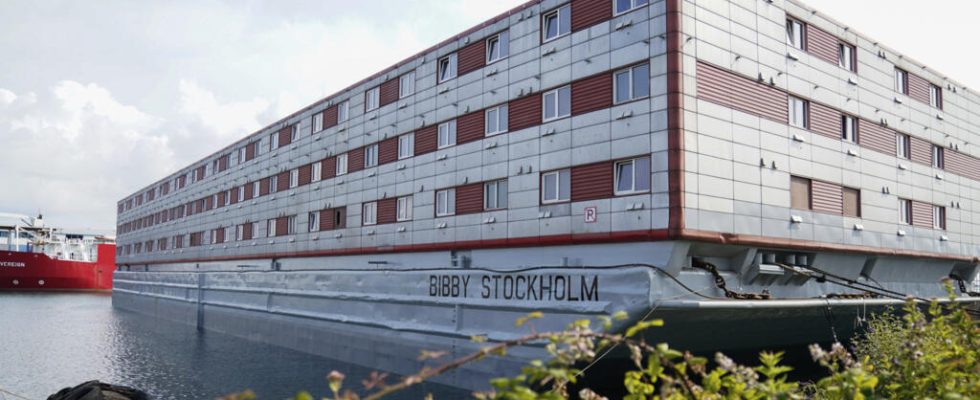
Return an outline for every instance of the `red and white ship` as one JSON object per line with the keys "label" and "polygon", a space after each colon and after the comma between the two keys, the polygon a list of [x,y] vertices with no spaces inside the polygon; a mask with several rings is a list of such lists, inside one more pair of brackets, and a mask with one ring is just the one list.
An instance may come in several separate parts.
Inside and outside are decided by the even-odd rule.
{"label": "red and white ship", "polygon": [[0,291],[9,290],[43,291],[52,290],[112,290],[112,273],[115,267],[115,237],[97,235],[69,233],[45,226],[42,216],[32,217],[24,215],[0,213]]}

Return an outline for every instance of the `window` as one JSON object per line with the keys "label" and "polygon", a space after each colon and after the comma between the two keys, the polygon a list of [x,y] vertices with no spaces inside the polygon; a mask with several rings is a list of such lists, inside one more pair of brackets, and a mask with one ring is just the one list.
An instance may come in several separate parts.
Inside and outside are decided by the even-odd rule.
{"label": "window", "polygon": [[615,194],[619,195],[645,192],[650,190],[650,159],[645,157],[629,160],[615,162]]}
{"label": "window", "polygon": [[508,123],[508,109],[506,104],[500,106],[488,109],[485,116],[485,136],[491,136],[497,134],[506,132]]}
{"label": "window", "polygon": [[364,167],[367,168],[375,166],[378,164],[378,144],[372,144],[364,148]]}
{"label": "window", "polygon": [[571,89],[569,85],[561,88],[556,89],[546,92],[543,97],[544,107],[543,120],[547,121],[571,115],[570,114],[570,95]]}
{"label": "window", "polygon": [[861,215],[860,189],[846,188],[842,188],[843,208],[843,215],[849,217],[856,217],[860,219]]}
{"label": "window", "polygon": [[806,210],[812,209],[811,184],[811,180],[809,179],[793,176],[791,176],[790,188],[791,202],[791,208]]}
{"label": "window", "polygon": [[414,156],[414,134],[410,133],[399,136],[398,141],[398,158],[402,159]]}
{"label": "window", "polygon": [[454,53],[446,56],[440,59],[438,63],[438,78],[439,83],[444,82],[448,80],[456,77],[457,69],[457,55]]}
{"label": "window", "polygon": [[649,96],[649,64],[643,64],[624,70],[616,72],[614,78],[614,97],[616,104]]}
{"label": "window", "polygon": [[230,205],[231,201],[232,194],[234,189],[230,189],[225,193],[224,198],[224,205],[226,206]]}
{"label": "window", "polygon": [[839,43],[839,66],[850,71],[856,71],[855,48],[847,43]]}
{"label": "window", "polygon": [[805,25],[798,21],[793,19],[787,19],[786,24],[787,44],[792,47],[802,50],[805,50],[804,37],[805,39]]}
{"label": "window", "polygon": [[246,160],[246,147],[243,147],[238,150],[238,155],[237,160],[238,164],[243,164]]}
{"label": "window", "polygon": [[290,132],[290,142],[294,142],[297,138],[299,135],[299,124],[295,124],[291,126]]}
{"label": "window", "polygon": [[236,226],[235,239],[236,241],[240,241],[244,239],[244,224]]}
{"label": "window", "polygon": [[316,211],[308,213],[308,232],[315,232],[319,231],[319,212]]}
{"label": "window", "polygon": [[343,122],[349,119],[349,101],[344,101],[338,105],[338,122]]}
{"label": "window", "polygon": [[903,224],[910,225],[912,224],[912,208],[911,201],[906,199],[899,199],[899,222]]}
{"label": "window", "polygon": [[841,120],[841,138],[846,141],[857,143],[858,141],[858,131],[857,120],[853,116],[847,115],[842,115]]}
{"label": "window", "polygon": [[294,215],[287,217],[287,234],[295,234],[296,232],[296,217],[297,216]]}
{"label": "window", "polygon": [[505,58],[509,55],[509,34],[507,30],[489,38],[486,43],[486,63],[489,64],[499,60]]}
{"label": "window", "polygon": [[245,198],[245,193],[246,185],[243,185],[239,187],[237,201],[243,201]]}
{"label": "window", "polygon": [[910,136],[903,134],[896,134],[896,142],[897,156],[900,158],[910,159],[911,155],[910,146]]}
{"label": "window", "polygon": [[405,196],[397,199],[397,221],[408,221],[412,219],[413,209],[413,196]]}
{"label": "window", "polygon": [[276,219],[275,218],[267,220],[267,237],[275,237],[276,235]]}
{"label": "window", "polygon": [[436,191],[436,216],[447,216],[455,214],[455,189],[447,189]]}
{"label": "window", "polygon": [[413,94],[415,90],[415,71],[407,73],[401,76],[399,82],[399,98],[402,99],[407,97]]}
{"label": "window", "polygon": [[316,162],[311,165],[311,181],[314,182],[322,180],[322,162]]}
{"label": "window", "polygon": [[299,171],[298,169],[294,169],[290,171],[289,180],[289,186],[290,188],[294,188],[298,186]]}
{"label": "window", "polygon": [[908,94],[908,73],[900,68],[895,68],[894,72],[895,76],[895,91],[904,94]]}
{"label": "window", "polygon": [[380,87],[376,87],[369,90],[365,93],[365,111],[370,111],[379,108],[379,103]]}
{"label": "window", "polygon": [[456,120],[451,120],[438,125],[438,148],[442,148],[454,145],[456,144]]}
{"label": "window", "polygon": [[502,209],[507,208],[508,191],[507,180],[505,179],[486,183],[484,189],[485,198],[484,209],[487,210]]}
{"label": "window", "polygon": [[932,145],[932,166],[936,168],[943,169],[945,165],[944,154],[944,148],[936,145]]}
{"label": "window", "polygon": [[312,120],[312,126],[313,126],[312,130],[314,133],[319,132],[323,130],[323,113],[321,112],[322,113],[317,113],[313,115]]}
{"label": "window", "polygon": [[554,203],[568,201],[570,198],[570,169],[562,169],[564,170],[554,171],[542,174],[541,183],[541,200],[543,204]]}
{"label": "window", "polygon": [[253,198],[261,196],[260,195],[260,181],[257,181],[252,183],[253,192],[252,195]]}
{"label": "window", "polygon": [[615,14],[623,13],[639,7],[643,5],[647,4],[647,0],[617,0],[614,2],[615,6]]}
{"label": "window", "polygon": [[930,105],[935,108],[942,109],[943,107],[942,89],[938,85],[929,84],[929,97]]}
{"label": "window", "polygon": [[338,207],[333,210],[334,229],[342,229],[346,227],[346,207]]}
{"label": "window", "polygon": [[275,193],[277,192],[278,180],[278,175],[274,175],[270,177],[269,178],[269,187],[270,193]]}
{"label": "window", "polygon": [[347,153],[337,155],[336,162],[336,175],[338,176],[343,175],[347,173],[348,157]]}
{"label": "window", "polygon": [[269,147],[270,151],[273,150],[277,149],[279,146],[279,137],[278,133],[274,133],[270,135],[269,136]]}
{"label": "window", "polygon": [[570,33],[570,6],[566,5],[543,15],[542,19],[543,31],[543,41],[546,42]]}
{"label": "window", "polygon": [[377,222],[377,202],[370,202],[363,205],[362,218],[362,225],[375,225]]}
{"label": "window", "polygon": [[808,101],[793,96],[789,96],[789,121],[790,125],[800,128],[807,129],[809,126],[808,116],[809,110],[809,106]]}
{"label": "window", "polygon": [[934,229],[939,229],[946,230],[946,211],[945,207],[941,206],[937,206],[933,205],[933,225]]}

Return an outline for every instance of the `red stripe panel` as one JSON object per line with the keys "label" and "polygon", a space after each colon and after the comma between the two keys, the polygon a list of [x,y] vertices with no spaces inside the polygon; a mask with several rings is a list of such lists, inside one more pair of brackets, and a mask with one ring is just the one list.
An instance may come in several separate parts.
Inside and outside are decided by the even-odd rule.
{"label": "red stripe panel", "polygon": [[842,191],[840,186],[835,184],[814,180],[811,183],[812,208],[815,211],[836,214],[843,214],[843,204]]}
{"label": "red stripe panel", "polygon": [[279,142],[278,143],[279,147],[285,147],[291,143],[291,135],[292,127],[288,126],[281,129],[278,134],[279,138]]}
{"label": "red stripe panel", "polygon": [[810,102],[810,109],[811,113],[810,118],[810,127],[813,132],[830,138],[841,139],[841,113],[834,109],[815,102]]}
{"label": "red stripe panel", "polygon": [[839,39],[833,35],[816,27],[808,24],[806,27],[806,50],[818,58],[835,65],[839,65]]}
{"label": "red stripe panel", "polygon": [[462,144],[478,140],[484,138],[485,128],[485,112],[483,109],[460,116],[457,120],[457,144]]}
{"label": "red stripe panel", "polygon": [[607,0],[572,0],[571,5],[571,31],[577,31],[612,18],[613,11],[611,1]]}
{"label": "red stripe panel", "polygon": [[415,144],[414,153],[416,156],[435,151],[438,145],[438,125],[433,124],[422,128],[416,131],[414,140]]}
{"label": "red stripe panel", "polygon": [[245,223],[244,225],[243,223],[242,236],[242,240],[251,240],[253,237],[253,224],[251,223]]}
{"label": "red stripe panel", "polygon": [[734,109],[753,114],[779,122],[788,123],[788,99],[786,94],[770,86],[758,83],[749,79],[699,61],[697,67],[697,94],[700,98],[720,104]]}
{"label": "red stripe panel", "polygon": [[284,236],[289,234],[288,229],[288,217],[278,217],[275,221],[276,236]]}
{"label": "red stripe panel", "polygon": [[921,77],[909,72],[908,77],[909,97],[925,104],[929,104],[929,82]]}
{"label": "red stripe panel", "polygon": [[332,157],[329,157],[321,161],[321,178],[325,179],[336,176],[336,156]]}
{"label": "red stripe panel", "polygon": [[394,137],[383,140],[379,144],[379,151],[378,160],[379,164],[384,164],[396,161],[398,156],[398,137]]}
{"label": "red stripe panel", "polygon": [[613,162],[606,161],[598,163],[574,167],[571,170],[571,200],[576,201],[597,199],[613,197],[614,193],[613,186]]}
{"label": "red stripe panel", "polygon": [[265,178],[260,181],[260,186],[259,195],[261,196],[269,194],[270,190],[271,178]]}
{"label": "red stripe panel", "polygon": [[332,105],[323,111],[323,127],[324,129],[332,127],[338,125],[338,105]]}
{"label": "red stripe panel", "polygon": [[307,164],[299,167],[298,180],[298,185],[301,186],[311,183],[312,179],[312,164]]}
{"label": "red stripe panel", "polygon": [[598,75],[579,80],[572,83],[571,90],[571,111],[572,115],[576,115],[611,107],[613,91],[612,86],[612,73],[603,73]]}
{"label": "red stripe panel", "polygon": [[387,224],[396,222],[397,214],[397,198],[388,198],[388,199],[377,200],[377,224]]}
{"label": "red stripe panel", "polygon": [[335,221],[333,221],[334,211],[333,209],[327,209],[319,211],[319,230],[324,231],[330,230],[334,229],[335,225]]}
{"label": "red stripe panel", "polygon": [[256,155],[257,145],[258,147],[258,142],[254,142],[247,145],[246,144],[245,159],[247,161],[254,159]]}
{"label": "red stripe panel", "polygon": [[485,51],[486,41],[481,39],[464,47],[458,51],[458,76],[461,76],[465,74],[481,68],[485,65],[486,57]]}
{"label": "red stripe panel", "polygon": [[945,154],[945,168],[950,172],[976,180],[980,180],[980,160],[971,157],[962,153],[946,149]]}
{"label": "red stripe panel", "polygon": [[399,76],[384,82],[380,85],[379,101],[380,107],[394,102],[398,100],[399,92]]}
{"label": "red stripe panel", "polygon": [[542,100],[540,92],[513,100],[508,103],[508,131],[513,132],[522,129],[538,125],[542,122]]}
{"label": "red stripe panel", "polygon": [[910,137],[911,151],[911,159],[916,162],[926,165],[931,165],[932,161],[932,144],[922,139],[912,136]]}
{"label": "red stripe panel", "polygon": [[364,157],[365,147],[358,148],[348,151],[348,172],[353,172],[362,170],[364,167]]}
{"label": "red stripe panel", "polygon": [[931,204],[917,201],[912,201],[912,224],[916,226],[929,228],[933,228],[933,207]]}
{"label": "red stripe panel", "polygon": [[484,194],[483,196],[484,184],[482,183],[473,183],[456,187],[455,191],[456,197],[456,214],[465,214],[482,212],[483,208]]}
{"label": "red stripe panel", "polygon": [[285,171],[277,174],[277,182],[276,191],[284,191],[289,189],[289,181],[290,175],[289,171]]}
{"label": "red stripe panel", "polygon": [[859,144],[863,146],[887,155],[896,155],[896,136],[894,132],[889,129],[865,120],[859,120]]}

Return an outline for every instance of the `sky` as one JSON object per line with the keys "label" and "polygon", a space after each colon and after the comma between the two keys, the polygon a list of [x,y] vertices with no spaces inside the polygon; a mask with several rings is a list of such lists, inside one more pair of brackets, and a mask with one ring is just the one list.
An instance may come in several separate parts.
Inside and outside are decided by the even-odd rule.
{"label": "sky", "polygon": [[[524,2],[520,0],[381,0],[369,2],[343,0],[257,1],[182,0],[163,2],[116,0],[66,1],[3,0],[0,4],[0,137],[0,212],[43,213],[48,224],[72,230],[111,231],[115,225],[116,201],[270,123],[466,29]],[[980,29],[974,22],[980,3],[973,0],[932,0],[926,8],[921,0],[808,0],[809,6],[971,88],[980,88],[980,53],[956,48],[980,36]]]}

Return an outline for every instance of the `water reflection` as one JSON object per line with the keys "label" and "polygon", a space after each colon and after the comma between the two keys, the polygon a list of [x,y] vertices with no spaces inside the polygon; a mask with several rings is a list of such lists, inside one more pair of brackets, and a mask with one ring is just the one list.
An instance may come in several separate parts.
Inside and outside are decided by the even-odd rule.
{"label": "water reflection", "polygon": [[[323,375],[334,369],[346,372],[349,385],[360,381],[372,370],[333,360],[211,332],[198,333],[193,327],[153,319],[140,314],[112,308],[110,295],[66,293],[0,293],[0,388],[35,399],[42,399],[64,387],[93,379],[140,388],[158,399],[206,399],[251,387],[263,399],[280,399],[293,395],[298,389],[307,389],[323,395],[328,391]],[[418,399],[431,390],[440,398],[462,398],[468,393],[436,385],[428,385],[397,397]]]}

